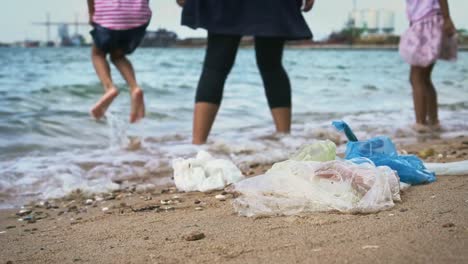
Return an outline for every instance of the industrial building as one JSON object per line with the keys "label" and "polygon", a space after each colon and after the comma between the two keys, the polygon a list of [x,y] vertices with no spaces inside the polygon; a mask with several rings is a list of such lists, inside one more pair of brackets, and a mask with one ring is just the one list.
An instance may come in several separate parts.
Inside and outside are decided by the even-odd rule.
{"label": "industrial building", "polygon": [[394,33],[395,27],[395,14],[393,11],[382,9],[378,10],[372,9],[364,9],[360,10],[354,10],[350,12],[348,21],[347,26],[351,28],[359,29],[363,30],[365,34],[373,35],[378,34],[384,34],[389,35]]}

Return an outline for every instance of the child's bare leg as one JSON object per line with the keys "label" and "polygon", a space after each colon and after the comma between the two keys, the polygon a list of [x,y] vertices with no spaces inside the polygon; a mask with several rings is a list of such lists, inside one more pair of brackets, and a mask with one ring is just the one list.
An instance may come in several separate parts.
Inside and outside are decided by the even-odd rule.
{"label": "child's bare leg", "polygon": [[415,129],[419,132],[425,132],[424,129],[427,125],[427,118],[426,120],[427,112],[427,70],[423,67],[415,66],[411,66],[410,77],[410,81],[412,86],[414,107],[416,119]]}
{"label": "child's bare leg", "polygon": [[92,61],[96,72],[104,88],[105,93],[100,99],[93,107],[91,110],[91,113],[94,118],[98,119],[102,117],[109,106],[118,94],[119,92],[115,87],[111,78],[110,67],[106,59],[106,54],[93,45],[92,50]]}
{"label": "child's bare leg", "polygon": [[145,117],[145,109],[143,92],[141,88],[137,84],[135,75],[133,67],[130,61],[126,57],[124,51],[118,50],[111,52],[111,59],[113,63],[117,68],[120,72],[126,81],[129,86],[130,90],[131,98],[131,107],[130,122],[134,123]]}
{"label": "child's bare leg", "polygon": [[427,114],[428,124],[434,129],[440,130],[440,126],[438,116],[438,112],[437,93],[434,86],[432,82],[431,76],[434,65],[433,63],[427,70],[428,70],[427,89]]}

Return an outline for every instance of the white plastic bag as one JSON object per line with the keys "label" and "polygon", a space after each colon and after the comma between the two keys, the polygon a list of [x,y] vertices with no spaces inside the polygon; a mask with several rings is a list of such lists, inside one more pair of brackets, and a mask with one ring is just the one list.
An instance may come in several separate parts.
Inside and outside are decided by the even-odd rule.
{"label": "white plastic bag", "polygon": [[437,176],[442,175],[448,176],[451,175],[468,175],[468,160],[464,160],[464,161],[453,162],[447,163],[425,163],[425,166],[430,170],[435,172]]}
{"label": "white plastic bag", "polygon": [[218,159],[214,159],[210,154],[205,151],[200,151],[195,158],[185,159],[174,159],[172,163],[174,171],[174,179],[177,189],[187,192],[194,191],[199,191],[203,192],[222,189],[228,185],[244,179],[244,177],[239,169],[229,160]]}
{"label": "white plastic bag", "polygon": [[289,160],[274,165],[266,174],[245,180],[235,184],[232,189],[241,195],[233,201],[234,208],[240,215],[247,216],[272,215],[291,215],[303,212],[332,211],[338,211],[346,213],[369,213],[387,209],[394,206],[394,201],[400,201],[399,190],[399,179],[395,172],[386,166],[376,167],[371,162],[359,164],[355,164],[349,161],[343,161],[337,160],[326,162],[300,161]]}

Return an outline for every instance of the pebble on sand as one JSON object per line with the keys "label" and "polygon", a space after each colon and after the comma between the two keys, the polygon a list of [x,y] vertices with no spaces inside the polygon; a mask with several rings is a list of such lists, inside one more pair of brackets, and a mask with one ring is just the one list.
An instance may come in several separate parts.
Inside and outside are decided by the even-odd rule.
{"label": "pebble on sand", "polygon": [[418,152],[418,156],[424,159],[432,156],[436,154],[435,153],[434,149],[430,148],[428,149],[422,150]]}
{"label": "pebble on sand", "polygon": [[171,200],[162,200],[159,202],[163,205],[166,205],[171,204],[174,202]]}
{"label": "pebble on sand", "polygon": [[163,208],[165,211],[171,211],[175,210],[175,208],[171,206],[167,206]]}
{"label": "pebble on sand", "polygon": [[443,224],[442,227],[446,228],[450,227],[454,227],[456,225],[453,223],[445,223],[447,224]]}
{"label": "pebble on sand", "polygon": [[33,211],[28,209],[27,209],[23,209],[21,210],[17,213],[16,214],[16,215],[21,216],[25,216],[31,213]]}
{"label": "pebble on sand", "polygon": [[143,205],[145,206],[135,207],[131,207],[131,210],[134,212],[140,212],[151,211],[155,210],[156,212],[159,211],[160,207],[159,205]]}
{"label": "pebble on sand", "polygon": [[193,231],[195,232],[192,232],[183,236],[183,239],[187,241],[193,241],[200,240],[204,238],[205,238],[205,234],[201,232],[197,231]]}
{"label": "pebble on sand", "polygon": [[377,245],[366,245],[362,246],[362,249],[377,249],[380,247]]}
{"label": "pebble on sand", "polygon": [[220,201],[225,201],[226,200],[226,196],[221,194],[219,194],[215,196],[216,199]]}

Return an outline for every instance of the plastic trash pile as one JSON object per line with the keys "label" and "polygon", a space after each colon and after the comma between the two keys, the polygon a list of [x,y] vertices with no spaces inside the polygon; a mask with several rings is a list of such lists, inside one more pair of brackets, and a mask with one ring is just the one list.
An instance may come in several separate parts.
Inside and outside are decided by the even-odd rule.
{"label": "plastic trash pile", "polygon": [[195,158],[185,159],[178,158],[173,160],[174,179],[176,187],[181,191],[189,192],[192,191],[199,191],[203,192],[222,189],[228,185],[243,180],[244,177],[239,169],[229,160],[217,159],[213,158],[210,154],[205,151],[200,151]]}
{"label": "plastic trash pile", "polygon": [[247,179],[237,183],[233,186],[233,190],[241,195],[233,201],[234,208],[240,215],[247,216],[272,215],[291,215],[306,212],[329,211],[337,211],[347,213],[369,213],[387,209],[394,206],[394,201],[400,201],[398,177],[393,170],[385,166],[377,167],[369,160],[360,159],[359,164],[348,161],[335,160],[336,154],[336,145],[330,141],[321,141],[304,147],[289,160],[274,164],[272,168],[263,175]]}
{"label": "plastic trash pile", "polygon": [[358,141],[355,135],[346,123],[342,121],[334,121],[333,124],[337,129],[344,132],[348,139],[347,147],[345,155],[345,159],[349,160],[362,157],[370,159],[376,166],[387,166],[396,171],[402,182],[414,185],[434,182],[436,179],[435,173],[428,170],[417,156],[411,155],[398,155],[397,150],[390,138],[383,136],[376,137],[365,141]]}
{"label": "plastic trash pile", "polygon": [[[336,159],[336,145],[331,141],[319,141],[303,147],[286,161],[277,163],[263,175],[245,179],[240,170],[229,160],[215,159],[205,151],[200,151],[195,159],[175,159],[173,163],[175,184],[180,191],[207,191],[223,189],[228,185],[234,183],[230,190],[240,195],[232,201],[234,208],[240,215],[247,216],[276,215],[291,215],[308,212],[335,211],[346,213],[373,213],[393,207],[395,202],[401,201],[400,190],[414,184],[428,183],[435,181],[435,173],[427,169],[421,160],[413,155],[399,155],[393,142],[387,137],[377,137],[364,141],[359,141],[346,123],[339,121],[332,124],[349,138],[344,160]],[[426,165],[438,173],[451,175],[468,174],[468,161],[443,164],[430,163]]]}

